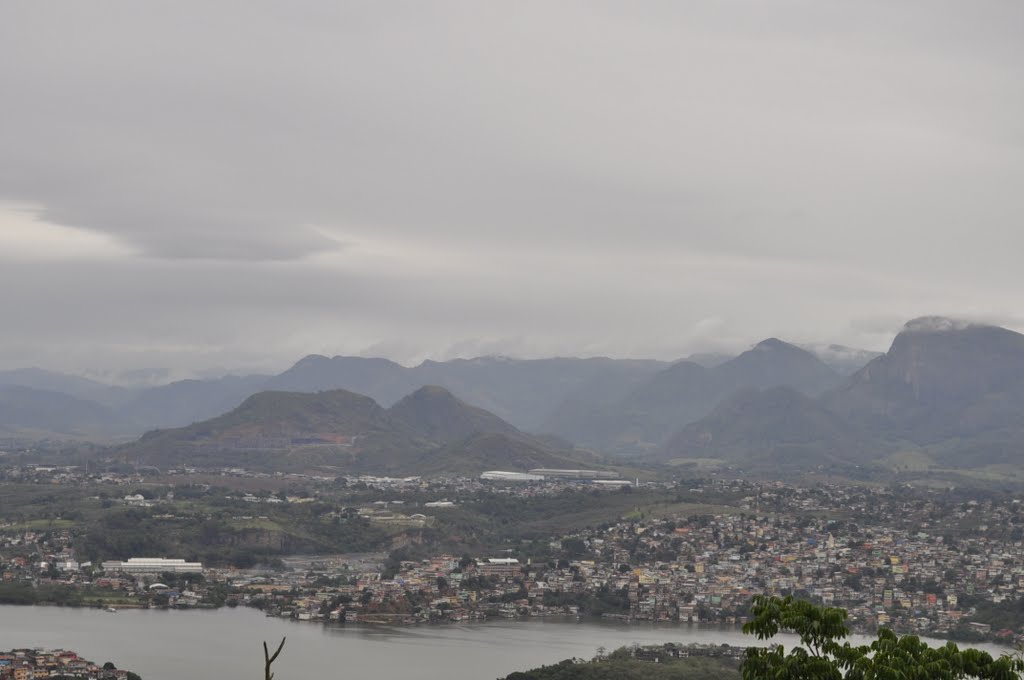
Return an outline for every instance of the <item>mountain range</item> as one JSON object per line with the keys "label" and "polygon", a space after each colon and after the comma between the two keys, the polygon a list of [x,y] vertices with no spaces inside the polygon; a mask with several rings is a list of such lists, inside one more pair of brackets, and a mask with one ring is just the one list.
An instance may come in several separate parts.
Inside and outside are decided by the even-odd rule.
{"label": "mountain range", "polygon": [[542,439],[522,432],[490,412],[466,403],[439,386],[424,386],[386,409],[369,397],[340,389],[313,393],[266,391],[252,396],[227,414],[179,428],[153,431],[115,451],[116,457],[132,462],[159,466],[237,466],[276,470],[322,469],[373,474],[475,474],[489,469],[526,470],[537,467],[573,467],[600,464],[599,459],[589,452],[574,450],[571,445]]}
{"label": "mountain range", "polygon": [[894,453],[912,451],[943,467],[979,469],[986,466],[1019,465],[1024,459],[1024,335],[1000,327],[960,322],[939,317],[923,317],[907,323],[884,355],[875,358],[841,383],[813,398],[782,389],[743,392],[719,404],[709,415],[683,427],[654,456],[661,459],[714,458],[756,468],[808,462],[860,464],[881,460]]}
{"label": "mountain range", "polygon": [[384,359],[309,355],[283,373],[176,382],[161,387],[133,390],[33,369],[0,373],[0,431],[27,434],[59,432],[87,438],[157,428],[121,450],[125,458],[164,464],[192,461],[227,463],[239,452],[281,464],[282,457],[301,465],[328,465],[368,471],[450,470],[469,460],[473,469],[581,464],[596,460],[586,450],[656,462],[714,459],[747,469],[773,470],[812,465],[868,466],[908,454],[942,468],[992,468],[1020,464],[1024,452],[1024,335],[999,327],[924,316],[907,323],[882,355],[835,346],[807,349],[771,337],[735,357],[702,355],[676,362],[564,358],[518,360],[496,357],[424,363],[411,369]]}
{"label": "mountain range", "polygon": [[[343,389],[369,396],[387,406],[424,385],[443,386],[471,404],[487,409],[522,430],[576,432],[570,421],[596,408],[612,406],[672,364],[654,360],[621,360],[605,358],[560,358],[521,360],[499,357],[483,357],[442,362],[426,361],[416,367],[406,367],[386,359],[357,357],[308,355],[280,374],[232,376],[200,380],[183,380],[152,387],[125,387],[108,385],[91,379],[33,368],[0,371],[0,390],[8,391],[0,400],[0,432],[91,438],[127,438],[155,428],[178,427],[219,415],[241,404],[248,397],[262,391],[290,391],[309,392]],[[733,359],[728,355],[702,354],[689,357],[690,362],[711,368]]]}
{"label": "mountain range", "polygon": [[680,361],[658,372],[629,391],[624,391],[612,399],[607,391],[601,397],[602,403],[580,399],[564,402],[542,426],[543,430],[595,448],[629,454],[650,452],[659,448],[679,428],[710,413],[721,400],[741,390],[783,386],[789,386],[808,395],[817,395],[840,384],[842,376],[809,352],[774,338],[759,343],[750,350],[719,364],[707,367],[692,361]]}

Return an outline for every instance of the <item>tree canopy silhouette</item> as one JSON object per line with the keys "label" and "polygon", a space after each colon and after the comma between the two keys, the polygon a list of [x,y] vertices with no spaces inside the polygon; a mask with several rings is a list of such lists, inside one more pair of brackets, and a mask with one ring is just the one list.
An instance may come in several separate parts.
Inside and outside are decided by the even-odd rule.
{"label": "tree canopy silhouette", "polygon": [[951,642],[939,647],[930,647],[914,635],[899,636],[889,629],[880,629],[875,640],[868,645],[854,646],[844,639],[850,634],[846,624],[847,612],[841,608],[823,607],[788,596],[784,598],[760,595],[754,598],[751,621],[743,626],[744,633],[756,635],[758,639],[769,640],[780,632],[791,632],[799,636],[800,642],[787,651],[782,644],[748,648],[740,670],[745,680],[1020,680],[1024,662],[1019,656],[1002,656],[995,658],[987,652],[973,648],[961,649]]}

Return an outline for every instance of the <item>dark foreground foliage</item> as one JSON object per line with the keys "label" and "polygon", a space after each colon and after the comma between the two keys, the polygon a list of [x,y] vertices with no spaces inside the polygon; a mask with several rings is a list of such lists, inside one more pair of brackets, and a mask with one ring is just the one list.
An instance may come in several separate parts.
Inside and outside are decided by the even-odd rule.
{"label": "dark foreground foliage", "polygon": [[930,647],[914,635],[900,636],[887,629],[880,629],[876,639],[868,645],[855,646],[843,640],[850,634],[845,622],[847,615],[844,609],[817,606],[805,601],[760,595],[755,597],[752,611],[753,619],[744,626],[744,632],[766,641],[781,632],[797,633],[801,642],[788,650],[782,645],[749,648],[741,668],[745,680],[1018,680],[1024,670],[1024,661],[1018,656],[994,657],[987,652],[971,648],[961,649],[951,642],[939,647]]}
{"label": "dark foreground foliage", "polygon": [[655,663],[630,659],[597,660],[588,662],[577,662],[569,660],[527,671],[509,674],[504,680],[739,680],[740,675],[734,664],[724,660],[708,658],[690,657],[662,663]]}

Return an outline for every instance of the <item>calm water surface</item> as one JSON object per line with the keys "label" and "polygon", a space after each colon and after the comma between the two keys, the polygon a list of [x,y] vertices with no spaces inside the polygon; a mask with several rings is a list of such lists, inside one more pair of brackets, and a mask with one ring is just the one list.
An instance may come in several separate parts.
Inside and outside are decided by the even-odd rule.
{"label": "calm water surface", "polygon": [[144,680],[179,680],[186,678],[217,680],[253,680],[263,676],[262,641],[275,644],[285,635],[289,640],[274,667],[277,679],[346,678],[357,680],[485,680],[575,656],[589,658],[602,646],[609,650],[634,643],[691,642],[746,645],[753,641],[736,630],[680,625],[629,625],[592,622],[576,623],[548,620],[507,621],[479,624],[406,627],[333,626],[268,618],[258,611],[243,608],[203,611],[123,610],[115,614],[93,609],[0,606],[0,649],[19,647],[69,648],[98,663],[109,661],[142,674]]}

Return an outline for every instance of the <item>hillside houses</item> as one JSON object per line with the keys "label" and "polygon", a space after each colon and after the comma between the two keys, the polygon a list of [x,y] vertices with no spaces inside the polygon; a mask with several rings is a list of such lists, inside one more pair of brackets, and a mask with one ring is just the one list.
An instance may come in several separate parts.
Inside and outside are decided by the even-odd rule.
{"label": "hillside houses", "polygon": [[[1022,631],[990,630],[972,619],[975,603],[1014,600],[1024,592],[1024,544],[1011,535],[1000,539],[980,533],[950,537],[913,522],[896,507],[839,489],[792,495],[786,502],[814,512],[843,504],[848,516],[856,516],[859,504],[874,514],[875,522],[857,522],[807,514],[756,511],[763,506],[775,507],[782,489],[770,486],[747,499],[750,512],[622,522],[600,529],[585,530],[563,540],[582,543],[585,554],[576,558],[537,561],[480,557],[470,562],[448,554],[420,562],[404,562],[392,579],[362,578],[342,592],[322,594],[319,600],[290,603],[324,618],[363,622],[385,614],[411,621],[464,620],[481,617],[596,615],[632,620],[735,624],[744,621],[753,594],[795,595],[849,610],[851,625],[867,632],[884,625],[908,632],[944,636],[963,629],[982,636],[1018,637]],[[967,504],[953,514],[1000,517],[1006,509]],[[929,513],[927,504],[916,510],[923,517]],[[552,541],[553,548],[560,548],[565,541]]]}
{"label": "hillside houses", "polygon": [[113,668],[113,664],[106,663],[102,666],[81,657],[75,652],[64,650],[16,649],[0,654],[0,680],[54,680],[63,679],[88,680],[137,680],[138,676],[130,671]]}

